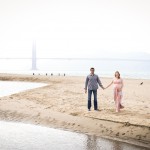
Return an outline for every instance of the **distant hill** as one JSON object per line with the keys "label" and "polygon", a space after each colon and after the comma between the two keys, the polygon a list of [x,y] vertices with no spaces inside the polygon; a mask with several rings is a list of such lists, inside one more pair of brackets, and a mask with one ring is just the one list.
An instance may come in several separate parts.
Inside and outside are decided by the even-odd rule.
{"label": "distant hill", "polygon": [[150,60],[150,53],[139,52],[137,53],[130,53],[123,56],[126,57],[128,59],[135,59],[146,60]]}
{"label": "distant hill", "polygon": [[[119,59],[127,59],[142,60],[150,60],[150,53],[140,52],[136,52],[138,53],[134,52],[129,53],[121,52],[114,52],[112,53],[105,53],[100,56],[99,57],[100,58],[104,58]],[[98,58],[98,56],[96,57]]]}

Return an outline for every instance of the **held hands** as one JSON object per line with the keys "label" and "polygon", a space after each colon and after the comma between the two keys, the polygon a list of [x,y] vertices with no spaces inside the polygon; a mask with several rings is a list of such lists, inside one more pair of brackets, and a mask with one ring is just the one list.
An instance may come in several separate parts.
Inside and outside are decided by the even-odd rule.
{"label": "held hands", "polygon": [[105,90],[107,88],[104,87],[101,89]]}
{"label": "held hands", "polygon": [[109,87],[109,86],[105,87],[103,88],[106,89]]}
{"label": "held hands", "polygon": [[[104,90],[108,88],[109,87],[103,87],[102,89]],[[85,93],[87,93],[87,89],[83,89],[85,90]]]}
{"label": "held hands", "polygon": [[102,89],[104,90],[108,88],[109,87],[103,87]]}

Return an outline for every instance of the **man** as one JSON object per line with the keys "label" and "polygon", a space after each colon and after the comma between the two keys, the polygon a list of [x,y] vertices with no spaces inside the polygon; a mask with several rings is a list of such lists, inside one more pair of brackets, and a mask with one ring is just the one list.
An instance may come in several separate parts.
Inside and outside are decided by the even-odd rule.
{"label": "man", "polygon": [[95,69],[94,68],[90,68],[90,74],[87,76],[85,84],[85,93],[87,93],[87,86],[88,88],[88,109],[90,112],[91,108],[91,98],[93,92],[94,98],[94,110],[98,110],[97,98],[97,94],[98,84],[104,91],[104,88],[98,76],[99,75],[94,74]]}

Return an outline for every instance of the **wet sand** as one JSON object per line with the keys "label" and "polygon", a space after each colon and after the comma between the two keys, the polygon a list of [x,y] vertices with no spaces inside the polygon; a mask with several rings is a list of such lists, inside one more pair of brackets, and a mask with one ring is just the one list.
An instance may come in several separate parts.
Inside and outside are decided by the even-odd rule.
{"label": "wet sand", "polygon": [[[124,93],[123,104],[125,107],[120,113],[116,113],[114,104],[113,97],[112,87],[105,90],[99,89],[98,94],[98,103],[100,111],[94,111],[93,109],[89,113],[87,110],[87,94],[84,93],[84,87],[85,77],[79,77],[43,76],[18,75],[0,74],[0,80],[5,81],[24,81],[39,82],[48,84],[47,86],[38,88],[15,94],[10,96],[0,97],[0,120],[6,120],[17,121],[29,123],[38,124],[46,126],[66,129],[74,131],[86,133],[90,135],[95,135],[100,136],[107,137],[119,140],[121,139],[138,145],[139,144],[148,147],[150,147],[150,91],[150,80],[136,79],[124,79]],[[110,82],[112,80],[109,78],[100,78],[105,88]],[[139,84],[143,81],[143,85]]]}

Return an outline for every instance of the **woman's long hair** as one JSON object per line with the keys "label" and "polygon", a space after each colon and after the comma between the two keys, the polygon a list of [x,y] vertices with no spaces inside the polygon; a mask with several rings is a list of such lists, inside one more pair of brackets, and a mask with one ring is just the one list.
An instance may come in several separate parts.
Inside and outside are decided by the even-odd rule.
{"label": "woman's long hair", "polygon": [[119,71],[116,71],[115,74],[115,78],[117,73],[118,73],[119,77],[118,75],[118,79],[120,79],[120,75]]}

